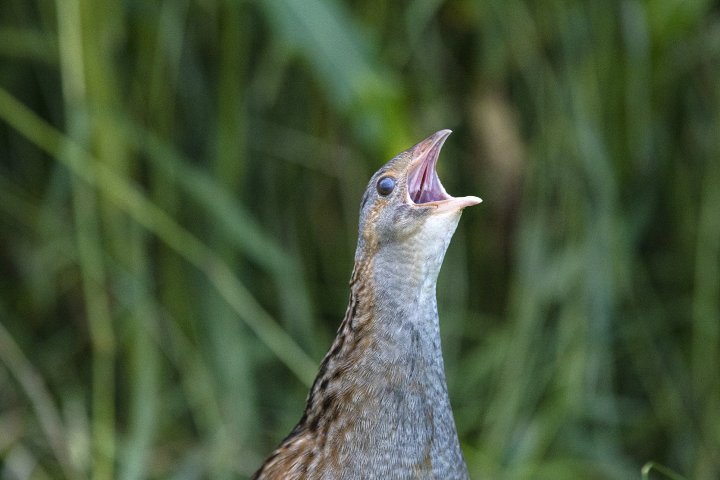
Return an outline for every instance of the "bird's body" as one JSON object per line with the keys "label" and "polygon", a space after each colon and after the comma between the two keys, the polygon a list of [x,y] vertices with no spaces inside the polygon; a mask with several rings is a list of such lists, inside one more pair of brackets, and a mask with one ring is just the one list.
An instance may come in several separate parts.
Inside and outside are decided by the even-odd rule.
{"label": "bird's body", "polygon": [[350,283],[351,291],[349,306],[334,342],[324,359],[310,392],[304,414],[297,426],[266,461],[253,478],[260,479],[392,479],[422,478],[433,479],[466,479],[468,474],[460,449],[447,391],[441,347],[435,288],[438,272],[463,207],[480,202],[476,197],[453,198],[446,194],[435,172],[437,155],[449,131],[443,130],[394,158],[374,175],[363,198],[360,217],[360,236]]}

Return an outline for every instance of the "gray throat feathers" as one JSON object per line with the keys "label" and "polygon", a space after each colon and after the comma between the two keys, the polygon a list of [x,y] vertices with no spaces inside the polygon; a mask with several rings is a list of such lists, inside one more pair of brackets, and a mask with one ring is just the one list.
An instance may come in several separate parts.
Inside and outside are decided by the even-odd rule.
{"label": "gray throat feathers", "polygon": [[[441,238],[432,258],[414,258],[415,252],[428,251],[403,242],[382,245],[365,259],[359,249],[351,285],[351,298],[345,318],[310,393],[305,414],[298,428],[315,429],[320,440],[319,445],[330,447],[317,450],[319,460],[326,455],[342,466],[346,478],[367,478],[368,472],[375,472],[378,478],[430,478],[461,479],[469,478],[460,449],[448,395],[442,355],[436,297],[436,281],[445,252],[454,231],[453,227]],[[335,441],[346,446],[337,450],[329,446]]]}

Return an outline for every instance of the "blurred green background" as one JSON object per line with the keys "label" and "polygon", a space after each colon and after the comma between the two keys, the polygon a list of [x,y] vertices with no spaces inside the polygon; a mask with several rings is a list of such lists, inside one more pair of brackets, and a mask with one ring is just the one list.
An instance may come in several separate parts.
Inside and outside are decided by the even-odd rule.
{"label": "blurred green background", "polygon": [[[640,479],[642,466],[652,460],[690,479],[720,479],[720,5],[706,0],[605,1],[535,0],[380,1],[296,0],[0,0],[0,476],[4,479],[247,478],[300,417],[308,387],[344,313],[356,236],[358,204],[368,178],[387,159],[441,128],[453,128],[438,167],[447,189],[456,195],[480,195],[484,203],[465,212],[437,285],[446,364],[458,430],[473,479]],[[650,478],[670,478],[653,469]]]}

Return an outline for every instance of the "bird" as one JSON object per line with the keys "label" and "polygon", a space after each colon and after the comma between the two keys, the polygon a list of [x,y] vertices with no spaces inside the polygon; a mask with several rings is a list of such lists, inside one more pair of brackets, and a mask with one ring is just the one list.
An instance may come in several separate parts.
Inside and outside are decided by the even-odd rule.
{"label": "bird", "polygon": [[349,304],[332,345],[322,361],[307,398],[305,409],[300,421],[253,475],[253,480],[336,479],[468,479],[469,475],[461,450],[450,403],[442,354],[436,293],[436,282],[447,249],[464,208],[481,203],[476,196],[454,197],[448,194],[440,181],[436,168],[440,151],[451,130],[443,129],[391,159],[371,177],[360,203],[358,240],[350,282]]}

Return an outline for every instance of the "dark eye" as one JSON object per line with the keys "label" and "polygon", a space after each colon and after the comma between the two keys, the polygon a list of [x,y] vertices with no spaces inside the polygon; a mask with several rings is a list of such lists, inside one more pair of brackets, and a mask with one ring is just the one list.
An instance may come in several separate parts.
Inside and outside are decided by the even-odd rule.
{"label": "dark eye", "polygon": [[394,189],[396,183],[394,178],[390,177],[383,177],[378,181],[377,186],[377,190],[380,195],[385,196],[389,195]]}

